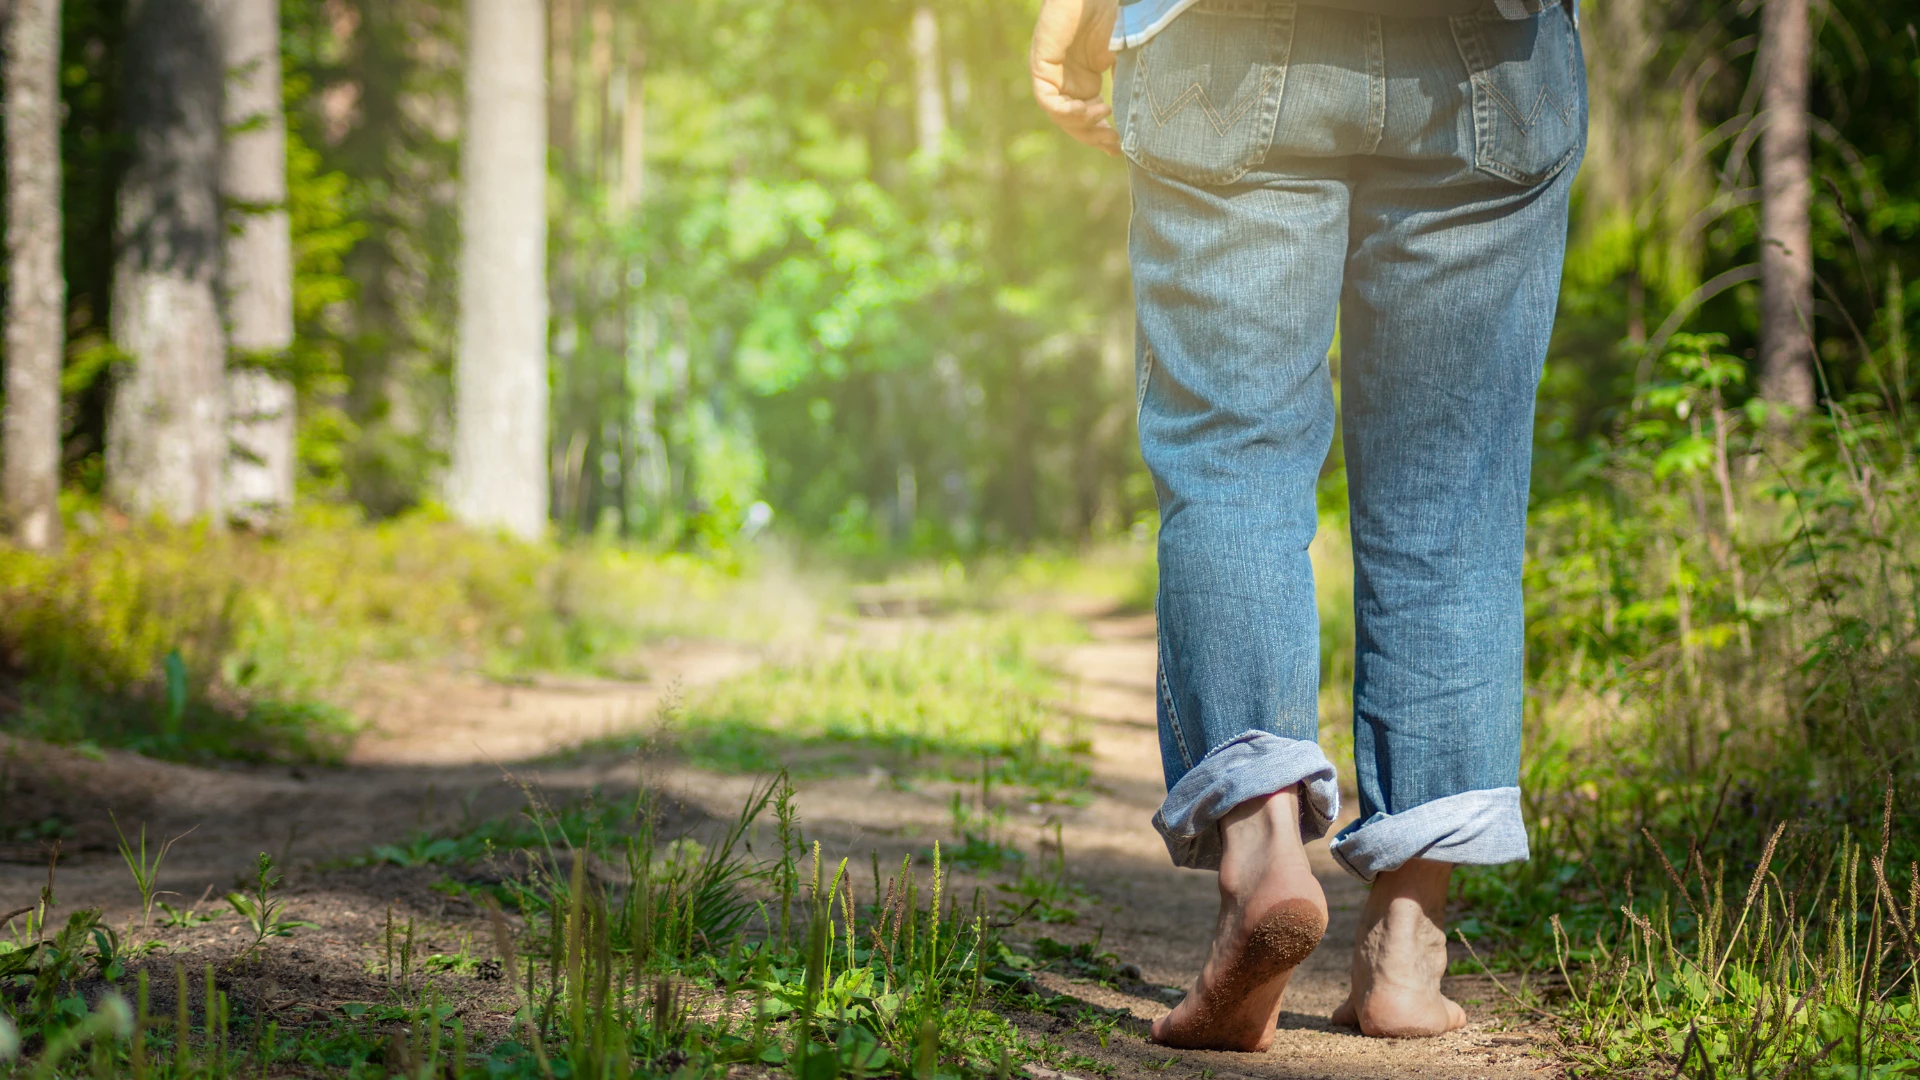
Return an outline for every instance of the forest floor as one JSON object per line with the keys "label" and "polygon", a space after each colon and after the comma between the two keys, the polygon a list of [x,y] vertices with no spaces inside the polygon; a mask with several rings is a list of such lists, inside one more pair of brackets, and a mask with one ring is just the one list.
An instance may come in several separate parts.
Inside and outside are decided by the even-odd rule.
{"label": "forest floor", "polygon": [[[604,736],[645,732],[680,692],[727,680],[761,661],[754,648],[692,642],[653,650],[645,659],[646,682],[542,678],[510,685],[443,670],[381,669],[365,682],[358,712],[370,722],[343,766],[199,768],[114,752],[84,753],[10,739],[0,745],[0,818],[16,822],[59,817],[68,829],[53,880],[57,920],[79,907],[101,907],[116,927],[139,915],[138,895],[115,847],[113,819],[154,839],[179,835],[160,873],[170,904],[226,913],[220,899],[266,850],[287,868],[288,915],[311,925],[267,946],[267,962],[241,969],[228,992],[288,1024],[336,1014],[342,1003],[374,999],[382,991],[381,955],[388,922],[417,924],[423,955],[491,955],[485,918],[458,890],[434,889],[439,867],[354,862],[373,846],[510,813],[533,793],[556,805],[593,791],[630,792],[642,784],[665,797],[668,830],[703,835],[734,815],[760,778],[702,771],[661,753],[639,755],[573,749]],[[1176,1002],[1205,955],[1216,902],[1213,875],[1173,869],[1149,820],[1163,793],[1154,723],[1154,651],[1152,617],[1098,616],[1089,618],[1090,639],[1053,657],[1091,746],[1089,791],[1074,804],[1004,804],[1000,835],[1013,846],[1036,852],[1060,835],[1069,876],[1087,895],[1077,925],[1014,928],[1111,953],[1105,979],[1042,970],[1034,981],[1105,1018],[1093,1026],[1061,1014],[1014,1014],[1016,1026],[1079,1054],[1088,1077],[1431,1078],[1560,1076],[1543,1031],[1526,1026],[1485,977],[1449,977],[1446,988],[1473,1020],[1463,1031],[1425,1041],[1373,1041],[1326,1019],[1347,992],[1347,955],[1365,888],[1333,865],[1323,840],[1310,848],[1333,912],[1327,938],[1295,974],[1272,1051],[1259,1055],[1167,1050],[1144,1041],[1148,1023]],[[874,851],[885,866],[953,837],[953,795],[971,788],[953,782],[898,783],[876,764],[865,774],[799,782],[797,803],[807,839],[863,868]],[[228,913],[201,924],[153,931],[191,966],[239,954],[243,927]],[[35,903],[50,874],[42,845],[0,847],[0,911]],[[450,973],[469,1026],[502,1034],[512,994],[501,984]],[[859,632],[886,634],[908,619],[863,619]]]}

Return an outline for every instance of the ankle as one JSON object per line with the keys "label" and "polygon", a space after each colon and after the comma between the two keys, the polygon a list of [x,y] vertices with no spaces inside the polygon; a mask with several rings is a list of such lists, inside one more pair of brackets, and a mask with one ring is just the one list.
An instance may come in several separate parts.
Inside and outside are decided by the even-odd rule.
{"label": "ankle", "polygon": [[1235,896],[1257,888],[1276,872],[1312,875],[1299,829],[1299,799],[1297,788],[1290,787],[1282,791],[1244,801],[1225,814],[1220,821],[1223,848],[1219,882],[1223,895]]}
{"label": "ankle", "polygon": [[1390,918],[1394,921],[1416,917],[1416,911],[1435,926],[1444,928],[1446,904],[1453,864],[1423,859],[1415,859],[1394,870],[1377,875],[1370,890],[1363,919],[1363,926],[1383,918]]}

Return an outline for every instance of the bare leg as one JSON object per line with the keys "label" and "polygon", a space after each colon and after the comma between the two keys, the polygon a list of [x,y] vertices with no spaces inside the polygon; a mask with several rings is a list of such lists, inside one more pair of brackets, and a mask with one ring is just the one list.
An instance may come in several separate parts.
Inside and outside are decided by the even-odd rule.
{"label": "bare leg", "polygon": [[1368,1036],[1390,1038],[1430,1037],[1460,1028],[1467,1022],[1463,1009],[1440,992],[1440,981],[1447,965],[1444,907],[1453,864],[1416,859],[1396,870],[1379,874],[1374,881],[1356,933],[1349,998],[1331,1016],[1334,1023],[1358,1028]]}
{"label": "bare leg", "polygon": [[1219,878],[1220,910],[1210,955],[1192,989],[1173,1011],[1152,1025],[1153,1041],[1182,1048],[1263,1051],[1271,1044],[1283,994],[1292,969],[1311,952],[1324,934],[1328,916],[1324,894],[1311,869],[1300,834],[1298,789],[1293,789],[1243,802],[1222,818],[1223,856]]}

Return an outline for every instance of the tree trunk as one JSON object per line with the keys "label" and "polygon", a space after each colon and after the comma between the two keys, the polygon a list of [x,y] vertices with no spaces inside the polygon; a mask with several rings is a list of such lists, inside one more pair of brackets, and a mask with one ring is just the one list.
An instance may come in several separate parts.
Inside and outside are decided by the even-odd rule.
{"label": "tree trunk", "polygon": [[1810,239],[1811,169],[1807,109],[1811,43],[1808,0],[1766,0],[1763,18],[1762,62],[1764,126],[1760,147],[1761,221],[1762,313],[1759,391],[1766,400],[1805,413],[1815,402],[1813,341],[1811,333],[1813,272]]}
{"label": "tree trunk", "polygon": [[131,0],[124,58],[124,114],[131,141],[130,165],[120,188],[112,324],[114,343],[129,361],[116,386],[110,413],[106,466],[109,499],[134,514],[159,513],[177,522],[207,515],[220,522],[226,445],[225,337],[217,295],[223,229],[219,195],[222,131],[222,74],[220,49],[208,0]]}
{"label": "tree trunk", "polygon": [[226,74],[224,117],[226,134],[220,183],[230,224],[225,237],[223,277],[229,345],[239,363],[227,373],[231,451],[227,462],[226,499],[230,514],[255,526],[266,525],[293,501],[295,416],[294,390],[279,364],[293,341],[292,260],[287,201],[285,116],[283,101],[278,0],[217,0],[222,67]]}
{"label": "tree trunk", "polygon": [[462,236],[455,378],[455,430],[448,503],[457,517],[472,525],[504,528],[523,537],[537,537],[544,529],[548,507],[547,430],[546,198],[545,15],[540,0],[467,0],[469,46],[460,205]]}
{"label": "tree trunk", "polygon": [[6,161],[8,292],[5,319],[6,374],[3,459],[5,470],[0,486],[5,520],[16,542],[32,550],[49,550],[59,544],[61,528],[58,507],[61,424],[60,398],[66,294],[62,258],[59,60],[61,36],[59,0],[13,0],[6,22],[4,96]]}
{"label": "tree trunk", "polygon": [[934,7],[922,5],[914,10],[908,42],[913,63],[916,139],[917,153],[926,166],[939,163],[947,129],[946,95],[943,87],[939,24]]}

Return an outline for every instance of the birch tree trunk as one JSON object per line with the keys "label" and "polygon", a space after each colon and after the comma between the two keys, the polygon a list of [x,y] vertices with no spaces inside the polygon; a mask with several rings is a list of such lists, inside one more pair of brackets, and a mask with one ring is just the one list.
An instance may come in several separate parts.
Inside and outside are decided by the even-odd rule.
{"label": "birch tree trunk", "polygon": [[229,222],[224,244],[223,288],[230,348],[241,362],[227,372],[230,438],[225,495],[230,516],[256,526],[266,525],[292,504],[294,483],[295,403],[293,387],[276,366],[293,342],[292,253],[287,209],[286,152],[278,0],[216,0],[225,85],[224,120],[226,133],[220,182]]}
{"label": "birch tree trunk", "polygon": [[107,491],[113,503],[135,514],[159,513],[177,522],[205,516],[221,521],[224,465],[227,455],[225,361],[226,342],[217,295],[223,230],[220,200],[222,67],[210,0],[131,0],[123,64],[124,114],[131,141],[130,163],[119,193],[112,327],[113,342],[130,361],[116,384],[108,422]]}
{"label": "birch tree trunk", "polygon": [[58,508],[61,425],[60,398],[66,294],[62,262],[59,60],[61,38],[59,0],[14,0],[6,16],[4,98],[6,161],[6,231],[8,296],[5,317],[5,351],[4,477],[0,479],[0,507],[15,542],[32,550],[50,550],[59,544],[61,527]]}
{"label": "birch tree trunk", "polygon": [[1765,124],[1760,145],[1762,309],[1759,391],[1766,400],[1805,413],[1815,404],[1812,334],[1813,275],[1810,234],[1811,165],[1807,110],[1811,44],[1808,0],[1766,0],[1763,16],[1762,97]]}
{"label": "birch tree trunk", "polygon": [[548,510],[547,428],[548,406],[546,281],[546,127],[545,92],[546,17],[541,0],[468,0],[468,52],[465,124],[462,141],[460,215],[462,232],[456,353],[453,460],[447,500],[455,516],[471,525],[502,528],[527,538],[543,532]]}

